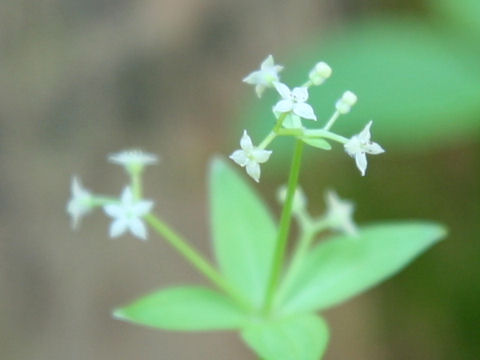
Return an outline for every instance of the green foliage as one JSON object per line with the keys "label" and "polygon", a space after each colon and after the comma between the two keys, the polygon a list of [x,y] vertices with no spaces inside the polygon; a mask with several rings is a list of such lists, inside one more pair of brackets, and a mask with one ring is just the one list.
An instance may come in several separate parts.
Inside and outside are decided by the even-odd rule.
{"label": "green foliage", "polygon": [[242,336],[245,341],[262,359],[269,360],[316,360],[320,359],[326,348],[329,337],[328,327],[323,319],[312,314],[304,314],[277,320],[255,323],[245,328],[242,333]]}
{"label": "green foliage", "polygon": [[[480,1],[476,0],[429,0],[430,6],[441,14],[454,24],[465,31],[477,36],[480,34]],[[480,48],[480,45],[477,41],[477,48]]]}
{"label": "green foliage", "polygon": [[215,254],[221,270],[225,277],[257,307],[262,306],[269,275],[277,231],[273,218],[263,203],[248,184],[224,161],[218,158],[213,160],[210,169],[210,197],[212,234],[214,243]]}
{"label": "green foliage", "polygon": [[325,140],[320,138],[316,139],[302,138],[302,141],[309,145],[320,149],[327,150],[331,150],[332,146]]}
{"label": "green foliage", "polygon": [[223,295],[209,289],[197,286],[185,286],[161,290],[141,298],[127,306],[114,311],[114,317],[139,324],[166,330],[179,330],[188,331],[233,329],[240,328],[245,322],[245,315],[233,304],[231,300]]}
{"label": "green foliage", "polygon": [[[332,77],[323,85],[318,88],[311,88],[309,103],[314,107],[320,128],[334,111],[334,104],[346,88],[355,92],[360,99],[350,114],[341,117],[335,125],[335,131],[346,136],[356,134],[373,115],[373,133],[387,149],[395,147],[411,150],[433,145],[441,146],[475,136],[480,124],[480,93],[477,88],[480,81],[480,56],[462,43],[452,34],[441,33],[415,19],[379,18],[355,23],[330,35],[322,34],[309,43],[304,44],[304,48],[294,52],[295,56],[283,74],[282,81],[301,84],[314,63],[324,59],[334,70]],[[252,133],[262,134],[267,132],[271,124],[261,120],[271,118],[272,106],[278,96],[271,89],[265,101],[260,102],[252,97],[252,103],[244,107],[251,110],[245,114],[252,128],[257,128]]]}
{"label": "green foliage", "polygon": [[442,238],[446,232],[442,226],[433,223],[417,222],[372,225],[362,228],[358,237],[344,236],[337,236],[318,245],[307,255],[293,281],[289,284],[281,303],[281,313],[292,313],[308,311],[321,310],[342,302],[366,290],[383,281],[399,271],[416,257]]}

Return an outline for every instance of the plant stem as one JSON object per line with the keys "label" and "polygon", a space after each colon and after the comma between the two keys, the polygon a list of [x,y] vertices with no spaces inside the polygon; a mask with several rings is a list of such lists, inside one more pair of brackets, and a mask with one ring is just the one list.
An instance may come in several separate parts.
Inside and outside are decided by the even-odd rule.
{"label": "plant stem", "polygon": [[165,238],[170,245],[174,248],[201,273],[220,289],[226,293],[235,301],[246,310],[250,310],[251,306],[223,277],[205,258],[184,239],[170,228],[169,226],[153,214],[149,214],[144,218],[150,226],[159,234]]}
{"label": "plant stem", "polygon": [[333,140],[339,142],[343,144],[348,143],[349,139],[340,135],[338,135],[327,130],[321,129],[306,129],[305,132],[305,136],[314,138],[317,137],[325,138]]}
{"label": "plant stem", "polygon": [[142,195],[141,173],[141,171],[133,171],[129,174],[131,175],[131,180],[132,192],[135,199],[141,199]]}
{"label": "plant stem", "polygon": [[287,191],[286,200],[282,211],[274,256],[265,300],[264,311],[266,314],[270,312],[273,302],[274,296],[279,280],[284,260],[287,241],[290,227],[294,194],[298,181],[303,149],[303,143],[301,140],[297,140],[295,146],[290,172]]}
{"label": "plant stem", "polygon": [[328,121],[327,124],[322,128],[325,130],[329,130],[333,125],[336,121],[340,115],[340,113],[337,109]]}

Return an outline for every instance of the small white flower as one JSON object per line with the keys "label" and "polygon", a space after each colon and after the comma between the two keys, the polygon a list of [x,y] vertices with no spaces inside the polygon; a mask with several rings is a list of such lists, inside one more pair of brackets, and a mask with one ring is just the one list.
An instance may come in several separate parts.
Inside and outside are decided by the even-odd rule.
{"label": "small white flower", "polygon": [[113,154],[111,154],[107,159],[112,163],[120,165],[125,167],[128,172],[141,172],[145,166],[154,164],[158,162],[158,159],[156,155],[149,153],[143,152],[139,150],[128,150]]}
{"label": "small white flower", "polygon": [[315,115],[312,107],[305,102],[308,100],[308,89],[305,87],[295,87],[292,91],[285,84],[278,82],[274,82],[274,86],[282,98],[273,108],[273,111],[279,113],[285,113],[292,112],[296,115],[302,118],[313,120],[317,119]]}
{"label": "small white flower", "polygon": [[71,183],[71,197],[67,205],[67,211],[71,217],[71,225],[73,229],[77,228],[83,216],[90,212],[93,207],[92,204],[92,196],[89,191],[82,187],[81,183],[78,178],[74,176]]}
{"label": "small white flower", "polygon": [[261,97],[266,88],[273,87],[273,82],[279,81],[279,77],[278,73],[283,70],[283,66],[277,65],[274,64],[274,60],[272,55],[269,55],[262,63],[260,69],[251,73],[242,80],[249,84],[255,85],[255,89],[256,93],[259,98]]}
{"label": "small white flower", "polygon": [[357,228],[353,220],[354,205],[352,202],[345,200],[341,200],[335,192],[330,190],[326,195],[327,210],[326,217],[329,222],[331,227],[336,230],[343,232],[349,235],[355,235],[358,233]]}
{"label": "small white flower", "polygon": [[350,91],[346,91],[342,96],[336,103],[336,107],[337,111],[341,114],[346,114],[350,112],[352,107],[356,103],[358,99],[356,95],[352,92]]}
{"label": "small white flower", "polygon": [[258,183],[261,175],[260,163],[265,163],[269,158],[272,152],[272,151],[257,148],[253,146],[251,138],[248,135],[246,130],[244,130],[243,135],[240,141],[241,149],[235,151],[229,156],[232,160],[242,167],[246,167],[247,174],[251,177]]}
{"label": "small white flower", "polygon": [[324,81],[330,77],[332,73],[332,69],[331,68],[327,63],[323,62],[318,62],[315,66],[310,72],[309,74],[309,78],[313,85],[321,85]]}
{"label": "small white flower", "polygon": [[148,200],[135,200],[130,187],[126,187],[122,193],[120,201],[118,204],[113,204],[105,205],[104,208],[105,213],[114,219],[110,227],[109,233],[112,238],[118,237],[128,230],[134,235],[143,240],[147,240],[147,229],[141,218],[149,213],[153,206],[153,202]]}
{"label": "small white flower", "polygon": [[[307,199],[306,196],[301,187],[298,186],[295,190],[294,196],[293,199],[292,210],[294,213],[298,213],[303,211],[306,207],[307,203]],[[288,186],[284,185],[279,188],[279,189],[277,193],[277,197],[280,203],[285,203],[287,194],[287,187]]]}
{"label": "small white flower", "polygon": [[360,171],[363,177],[366,171],[367,165],[367,161],[366,154],[380,154],[386,151],[380,146],[380,145],[371,141],[370,128],[373,122],[371,120],[359,134],[353,136],[344,146],[346,153],[351,156],[355,158],[356,166]]}

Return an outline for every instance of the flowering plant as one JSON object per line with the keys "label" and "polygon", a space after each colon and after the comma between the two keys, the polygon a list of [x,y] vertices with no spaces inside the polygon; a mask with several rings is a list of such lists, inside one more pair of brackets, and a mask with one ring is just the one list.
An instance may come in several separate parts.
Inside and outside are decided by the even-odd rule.
{"label": "flowering plant", "polygon": [[[211,225],[214,251],[218,266],[214,266],[181,236],[152,212],[154,201],[143,199],[142,176],[146,167],[157,162],[157,156],[139,151],[127,151],[109,156],[110,161],[124,167],[130,179],[119,198],[95,195],[83,187],[75,176],[72,181],[72,196],[67,206],[74,227],[78,226],[81,218],[96,208],[102,208],[113,220],[109,231],[112,238],[129,232],[143,241],[148,237],[147,226],[160,235],[213,284],[215,289],[199,286],[178,286],[154,292],[113,311],[114,318],[166,330],[198,331],[217,330],[238,330],[246,344],[260,357],[267,360],[317,360],[323,357],[329,338],[329,331],[325,321],[317,313],[347,300],[379,283],[399,271],[413,259],[443,237],[446,229],[436,223],[417,221],[381,223],[358,227],[353,220],[353,203],[340,199],[332,189],[326,193],[326,210],[322,216],[312,216],[307,209],[307,197],[297,184],[304,145],[330,151],[332,141],[340,143],[348,155],[353,157],[361,174],[365,175],[367,167],[366,154],[381,154],[385,150],[371,139],[371,120],[360,133],[347,138],[330,130],[339,117],[349,113],[357,101],[357,95],[347,90],[336,103],[334,113],[321,128],[306,128],[302,121],[317,121],[314,109],[308,102],[308,91],[324,82],[333,74],[331,69],[324,61],[315,65],[304,84],[291,89],[280,81],[281,66],[274,63],[273,56],[268,56],[259,69],[247,76],[244,81],[255,86],[258,98],[270,87],[278,92],[280,99],[272,108],[275,121],[271,130],[257,146],[245,130],[241,136],[240,147],[229,156],[256,182],[260,181],[261,167],[274,154],[266,148],[280,135],[294,138],[295,146],[287,185],[279,190],[278,197],[283,207],[278,224],[249,184],[223,158],[213,158],[209,170]],[[286,252],[292,218],[299,224],[299,238],[291,258],[286,262]],[[320,235],[328,236],[319,243]]]}

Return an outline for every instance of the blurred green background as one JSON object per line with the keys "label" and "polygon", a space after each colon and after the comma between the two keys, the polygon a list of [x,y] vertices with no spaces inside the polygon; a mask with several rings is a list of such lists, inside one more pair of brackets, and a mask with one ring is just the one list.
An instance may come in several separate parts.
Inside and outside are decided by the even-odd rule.
{"label": "blurred green background", "polygon": [[[335,129],[348,136],[359,131],[368,120],[374,119],[373,137],[388,150],[384,155],[370,158],[367,176],[362,179],[352,161],[338,146],[328,153],[308,148],[300,182],[309,196],[312,213],[322,212],[324,188],[335,188],[341,196],[355,200],[359,224],[376,220],[417,218],[441,221],[451,229],[448,238],[413,263],[407,270],[373,291],[326,313],[333,336],[325,359],[480,359],[480,210],[480,141],[480,2],[476,0],[344,0],[340,1],[312,0],[280,1],[160,0],[3,0],[0,5],[0,359],[78,359],[255,359],[232,333],[180,334],[154,331],[115,321],[110,317],[110,310],[156,288],[177,283],[204,282],[163,241],[153,236],[147,244],[127,237],[112,241],[107,238],[108,220],[99,214],[86,218],[78,232],[71,232],[65,210],[72,174],[78,174],[90,190],[118,194],[126,180],[121,170],[106,163],[106,154],[134,146],[162,155],[162,165],[147,172],[145,188],[149,197],[156,199],[156,211],[178,228],[202,250],[210,255],[206,213],[205,167],[214,152],[227,155],[237,147],[242,128],[248,128],[253,138],[259,140],[270,125],[274,93],[259,101],[241,79],[271,53],[286,67],[282,78],[294,83],[303,81],[309,68],[318,60],[326,60],[335,71],[326,84],[311,91],[311,102],[321,120],[328,116],[343,90],[354,90],[360,99],[352,113],[340,119]],[[264,167],[260,189],[276,214],[275,189],[287,179],[286,154],[292,144],[279,142],[271,162]]]}

